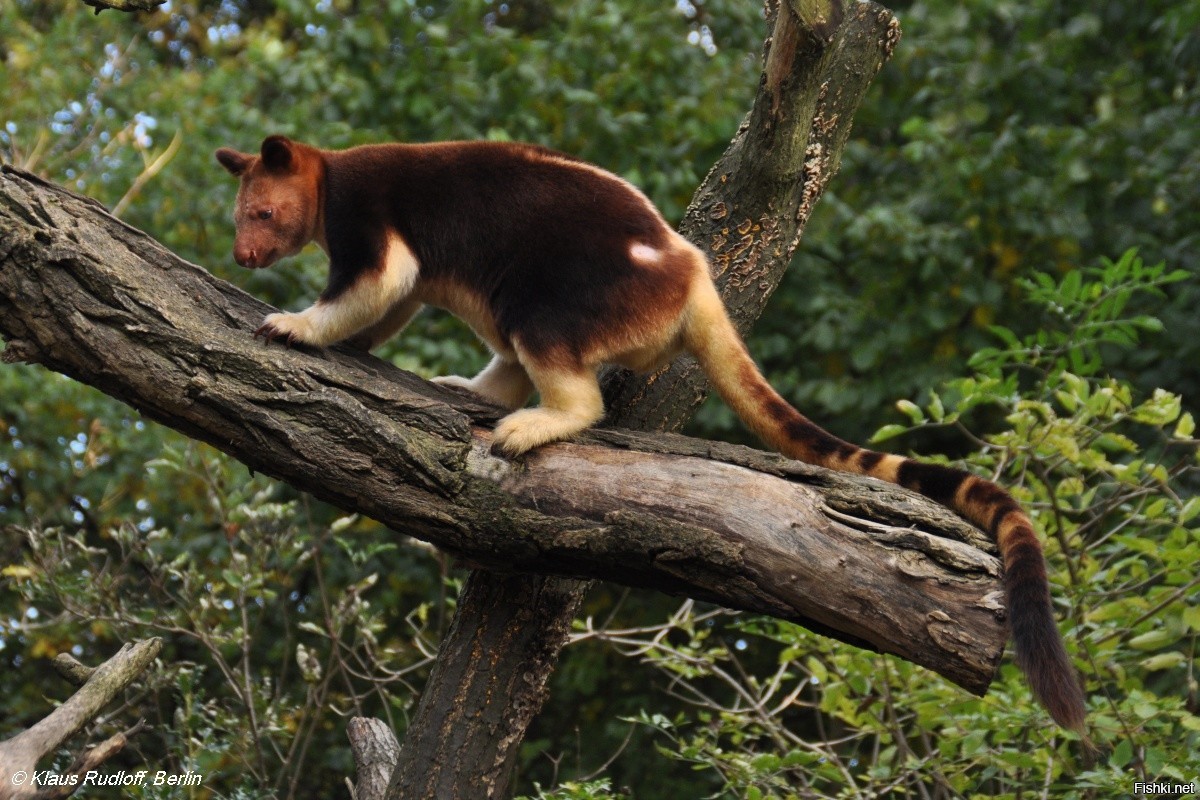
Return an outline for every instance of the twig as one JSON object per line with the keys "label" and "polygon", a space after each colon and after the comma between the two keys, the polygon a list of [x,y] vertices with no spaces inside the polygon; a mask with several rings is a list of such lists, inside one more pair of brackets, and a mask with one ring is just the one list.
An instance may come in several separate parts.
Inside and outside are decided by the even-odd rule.
{"label": "twig", "polygon": [[[172,159],[178,151],[182,143],[182,129],[179,129],[165,150],[146,166],[133,182],[126,192],[112,209],[112,215],[119,218],[145,185],[163,169]],[[84,0],[84,2],[91,2],[91,0]],[[102,0],[94,0],[98,3]]]}
{"label": "twig", "polygon": [[81,0],[84,4],[94,8],[96,16],[103,10],[110,9],[129,13],[141,11],[153,11],[166,0]]}
{"label": "twig", "polygon": [[[134,726],[123,732],[118,733],[97,745],[81,752],[64,775],[81,776],[95,769],[123,749],[129,740],[146,727],[145,719],[141,719]],[[33,796],[34,800],[60,800],[71,795],[83,784],[77,780],[73,783],[66,783],[53,787],[48,787],[38,792]]]}

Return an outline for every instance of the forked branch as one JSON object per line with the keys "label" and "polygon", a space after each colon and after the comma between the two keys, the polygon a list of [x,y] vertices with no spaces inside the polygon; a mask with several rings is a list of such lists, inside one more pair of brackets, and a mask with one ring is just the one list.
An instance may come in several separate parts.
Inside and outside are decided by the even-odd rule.
{"label": "forked branch", "polygon": [[100,667],[89,669],[75,661],[60,671],[70,683],[82,682],[80,687],[69,699],[32,727],[0,743],[0,800],[28,800],[32,798],[65,798],[83,786],[81,776],[96,768],[122,749],[130,738],[144,727],[142,721],[123,732],[116,734],[99,744],[81,751],[67,771],[58,776],[62,781],[56,786],[36,785],[33,779],[39,761],[77,734],[151,665],[161,649],[161,639],[154,638],[126,645]]}

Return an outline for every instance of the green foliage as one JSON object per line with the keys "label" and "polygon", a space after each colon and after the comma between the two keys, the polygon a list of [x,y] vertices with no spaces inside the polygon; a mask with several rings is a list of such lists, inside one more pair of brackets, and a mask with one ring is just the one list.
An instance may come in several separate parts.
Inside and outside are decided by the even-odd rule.
{"label": "green foliage", "polygon": [[[204,785],[254,796],[292,795],[302,779],[305,792],[332,795],[353,768],[347,750],[312,746],[326,736],[331,713],[380,716],[399,728],[413,696],[407,680],[420,677],[431,663],[438,636],[428,587],[404,586],[394,571],[381,580],[381,559],[395,548],[376,526],[351,517],[318,523],[305,499],[279,499],[280,489],[264,478],[244,479],[244,469],[204,448],[169,449],[147,465],[149,473],[203,488],[198,504],[212,521],[207,532],[178,536],[168,527],[116,526],[97,536],[80,527],[74,534],[54,527],[25,530],[25,555],[0,572],[24,611],[23,620],[0,621],[0,642],[23,645],[14,665],[68,651],[93,660],[123,642],[157,635],[164,638],[161,667],[150,671],[145,689],[129,699],[128,714],[156,721],[156,737],[124,760],[130,768],[154,768],[177,774],[190,770],[204,776]],[[97,734],[109,735],[128,726],[121,717],[98,724]],[[142,787],[132,796],[154,796],[152,787]],[[41,717],[34,702],[20,710]],[[16,713],[4,726],[21,725]],[[386,588],[387,603],[373,600]]]}
{"label": "green foliage", "polygon": [[628,796],[621,793],[614,793],[608,780],[603,779],[594,781],[567,781],[560,784],[552,791],[546,791],[539,785],[534,784],[537,791],[536,795],[520,797],[516,800],[625,800]]}
{"label": "green foliage", "polygon": [[[1057,277],[1135,247],[1152,263],[1163,261],[1196,275],[1200,268],[1200,126],[1200,49],[1195,35],[1200,17],[1195,3],[1152,2],[1097,7],[1043,0],[1031,2],[926,0],[894,4],[905,36],[856,116],[854,132],[839,173],[818,205],[795,263],[751,339],[750,348],[784,396],[839,435],[858,441],[871,432],[896,397],[915,398],[965,369],[968,356],[991,343],[989,327],[997,323],[1024,335],[1036,330],[1036,320],[1025,318],[1015,280],[1043,270]],[[1200,392],[1200,328],[1200,282],[1178,285],[1158,312],[1169,334],[1145,337],[1143,347],[1126,351],[1110,365],[1144,392],[1163,385],[1181,393],[1194,413]],[[706,406],[699,431],[744,437],[732,416],[715,400]],[[926,443],[933,450],[954,444],[939,438]]]}
{"label": "green foliage", "polygon": [[[1014,797],[1040,786],[1057,799],[1130,795],[1134,781],[1190,782],[1200,770],[1200,719],[1195,680],[1200,596],[1200,500],[1193,495],[1199,464],[1194,419],[1176,395],[1159,389],[1146,396],[1105,373],[1105,358],[1161,327],[1153,317],[1123,313],[1138,302],[1186,279],[1186,273],[1147,266],[1130,251],[1120,259],[1055,280],[1043,273],[1024,283],[1038,322],[1037,332],[1023,337],[1001,326],[992,329],[1001,346],[983,350],[972,359],[975,375],[950,382],[922,407],[903,402],[908,424],[885,427],[878,439],[934,427],[955,427],[978,444],[967,463],[1011,488],[1044,533],[1055,595],[1067,617],[1062,626],[1089,696],[1089,731],[1101,753],[1092,763],[1074,735],[1056,730],[1032,701],[1020,673],[1007,663],[985,698],[975,699],[914,665],[831,643],[796,626],[770,619],[740,618],[717,644],[708,631],[683,619],[668,632],[686,636],[679,645],[658,631],[645,657],[665,674],[683,675],[691,686],[714,686],[691,696],[698,710],[686,715],[640,714],[639,721],[659,733],[665,755],[719,774],[723,797],[804,798],[864,796],[913,797]],[[1001,411],[1002,429],[981,437],[970,426],[984,408]],[[746,667],[738,650],[770,653],[775,671]]]}

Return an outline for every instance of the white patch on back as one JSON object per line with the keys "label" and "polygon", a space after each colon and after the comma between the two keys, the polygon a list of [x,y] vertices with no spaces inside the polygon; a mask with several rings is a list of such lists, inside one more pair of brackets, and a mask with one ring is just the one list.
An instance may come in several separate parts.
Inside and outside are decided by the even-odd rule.
{"label": "white patch on back", "polygon": [[629,249],[629,256],[636,262],[643,265],[651,265],[661,263],[663,256],[661,251],[648,245],[638,242],[634,242]]}

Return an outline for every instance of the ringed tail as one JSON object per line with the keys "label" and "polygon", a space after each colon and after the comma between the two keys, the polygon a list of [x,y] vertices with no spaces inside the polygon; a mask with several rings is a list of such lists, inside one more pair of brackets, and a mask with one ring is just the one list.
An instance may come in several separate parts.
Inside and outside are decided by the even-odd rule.
{"label": "ringed tail", "polygon": [[1084,696],[1054,620],[1042,547],[1028,516],[1009,494],[994,483],[958,469],[864,449],[824,431],[785,401],[764,379],[729,318],[719,296],[710,281],[697,281],[693,288],[684,329],[685,345],[696,357],[719,394],[753,432],[773,448],[789,458],[843,472],[867,475],[903,486],[947,507],[993,536],[1004,563],[1004,588],[1017,663],[1025,674],[1035,696],[1061,727],[1083,733],[1085,716]]}

